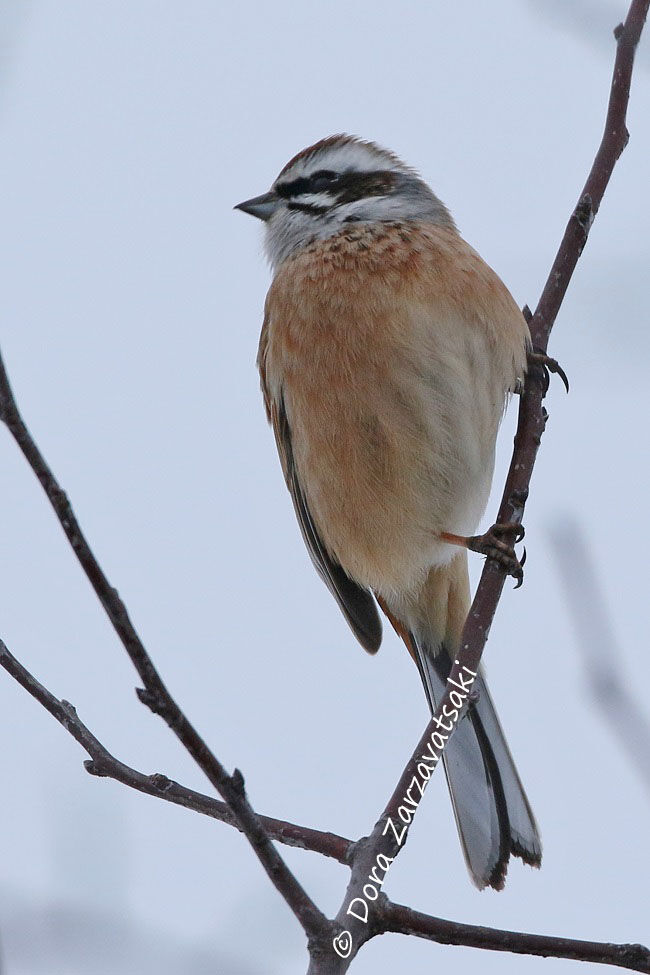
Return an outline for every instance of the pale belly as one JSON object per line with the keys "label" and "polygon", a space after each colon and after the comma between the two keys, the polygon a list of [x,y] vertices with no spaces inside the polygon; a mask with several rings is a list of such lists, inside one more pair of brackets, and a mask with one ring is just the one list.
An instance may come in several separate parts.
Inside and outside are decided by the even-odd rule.
{"label": "pale belly", "polygon": [[447,563],[458,550],[441,540],[440,532],[474,535],[488,498],[492,478],[495,440],[505,392],[494,388],[480,348],[477,355],[455,355],[441,361],[431,357],[424,366],[410,355],[358,362],[343,375],[320,371],[317,389],[305,383],[305,371],[300,369],[301,383],[285,382],[284,393],[291,431],[295,461],[311,514],[325,545],[352,578],[382,595],[416,593],[431,567]]}

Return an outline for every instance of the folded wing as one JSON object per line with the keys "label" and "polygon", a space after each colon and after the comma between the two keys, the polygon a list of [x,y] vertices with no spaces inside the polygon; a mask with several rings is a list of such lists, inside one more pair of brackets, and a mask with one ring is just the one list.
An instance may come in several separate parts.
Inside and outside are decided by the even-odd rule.
{"label": "folded wing", "polygon": [[316,570],[334,597],[358,640],[367,652],[374,653],[379,649],[382,636],[382,628],[375,601],[370,592],[353,581],[339,564],[329,555],[322,542],[310,513],[294,462],[290,428],[283,400],[269,403],[270,416],[286,482],[293,500],[294,507],[304,540]]}

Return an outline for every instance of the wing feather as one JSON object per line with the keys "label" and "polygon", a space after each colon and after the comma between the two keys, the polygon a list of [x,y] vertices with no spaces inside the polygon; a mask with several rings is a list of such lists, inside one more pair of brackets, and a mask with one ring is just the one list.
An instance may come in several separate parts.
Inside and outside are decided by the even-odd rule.
{"label": "wing feather", "polygon": [[382,636],[382,627],[376,604],[370,591],[356,583],[328,552],[321,539],[308,507],[295,464],[289,423],[283,399],[277,400],[271,396],[267,386],[265,373],[266,329],[263,329],[258,360],[267,415],[272,425],[284,475],[292,500],[303,538],[315,568],[336,600],[348,623],[362,646],[370,653],[375,653],[379,648]]}

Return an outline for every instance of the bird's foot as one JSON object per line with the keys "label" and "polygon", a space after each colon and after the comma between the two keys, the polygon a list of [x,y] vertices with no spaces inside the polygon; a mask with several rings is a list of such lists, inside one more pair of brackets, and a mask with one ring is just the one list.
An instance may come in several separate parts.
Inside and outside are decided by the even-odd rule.
{"label": "bird's foot", "polygon": [[526,558],[525,550],[520,561],[517,557],[513,545],[524,537],[525,531],[521,524],[495,523],[487,532],[482,535],[466,537],[443,532],[440,537],[445,541],[465,547],[470,550],[481,554],[494,561],[518,582],[515,588],[519,588],[523,582],[523,568]]}

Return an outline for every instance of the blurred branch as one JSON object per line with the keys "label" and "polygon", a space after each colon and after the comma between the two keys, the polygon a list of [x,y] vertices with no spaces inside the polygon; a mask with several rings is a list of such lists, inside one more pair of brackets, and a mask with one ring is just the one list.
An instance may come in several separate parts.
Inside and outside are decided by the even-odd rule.
{"label": "blurred branch", "polygon": [[11,76],[16,50],[22,40],[22,35],[25,24],[32,12],[33,0],[19,0],[19,2],[4,2],[0,8],[0,114],[2,113],[7,90],[11,83]]}
{"label": "blurred branch", "polygon": [[550,534],[561,578],[562,586],[584,661],[586,677],[596,703],[626,752],[630,756],[646,785],[650,787],[650,721],[622,678],[621,671],[622,656],[606,606],[605,597],[597,577],[594,561],[589,552],[584,534],[574,519],[566,518],[552,526]]}
{"label": "blurred branch", "polygon": [[[569,32],[581,45],[590,47],[607,56],[609,53],[607,32],[609,27],[620,14],[620,3],[615,0],[559,0],[528,0],[529,6],[536,10],[540,17],[559,28],[565,36]],[[650,63],[650,51],[646,48],[638,51],[636,68],[646,69]]]}

